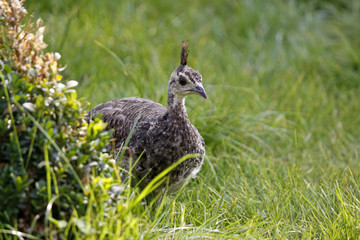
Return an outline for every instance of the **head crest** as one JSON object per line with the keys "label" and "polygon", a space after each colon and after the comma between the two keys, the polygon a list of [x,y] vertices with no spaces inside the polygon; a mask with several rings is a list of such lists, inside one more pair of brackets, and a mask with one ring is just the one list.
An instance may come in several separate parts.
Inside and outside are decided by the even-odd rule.
{"label": "head crest", "polygon": [[182,41],[181,59],[181,65],[187,65],[187,60],[189,52],[188,47],[188,41]]}

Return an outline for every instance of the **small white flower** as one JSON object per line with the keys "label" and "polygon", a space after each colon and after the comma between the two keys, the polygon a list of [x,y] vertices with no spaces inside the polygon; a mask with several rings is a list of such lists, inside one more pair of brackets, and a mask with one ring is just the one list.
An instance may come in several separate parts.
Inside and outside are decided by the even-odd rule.
{"label": "small white flower", "polygon": [[78,82],[74,80],[71,80],[66,83],[66,88],[70,88],[75,87],[78,85]]}
{"label": "small white flower", "polygon": [[72,93],[77,91],[73,89],[69,89],[63,92],[68,93]]}
{"label": "small white flower", "polygon": [[25,65],[21,65],[20,68],[21,70],[25,72],[26,70],[27,72],[27,67]]}
{"label": "small white flower", "polygon": [[31,112],[35,112],[35,105],[33,103],[29,102],[25,102],[24,104],[23,102],[23,107],[26,109]]}
{"label": "small white flower", "polygon": [[33,33],[28,33],[25,38],[26,40],[33,41],[35,37]]}
{"label": "small white flower", "polygon": [[18,37],[21,39],[23,39],[25,36],[25,32],[21,32]]}
{"label": "small white flower", "polygon": [[45,27],[40,27],[37,31],[35,35],[35,37],[34,48],[39,51],[39,50],[43,49],[47,47],[47,44],[44,43],[43,38],[44,36],[43,35],[45,31]]}
{"label": "small white flower", "polygon": [[31,67],[28,71],[28,75],[31,77],[35,77],[36,75],[36,73],[34,69],[32,68]]}
{"label": "small white flower", "polygon": [[40,27],[37,31],[35,37],[36,40],[42,43],[43,43],[43,35],[45,31],[45,27]]}
{"label": "small white flower", "polygon": [[39,18],[36,22],[37,28],[39,28],[41,26],[42,22],[43,22],[41,18]]}
{"label": "small white flower", "polygon": [[17,9],[15,10],[21,9],[21,4],[19,0],[15,0],[10,3],[12,8]]}
{"label": "small white flower", "polygon": [[62,91],[65,87],[66,86],[62,83],[58,83],[56,89],[57,92],[62,92]]}
{"label": "small white flower", "polygon": [[57,62],[61,57],[60,53],[56,52],[55,51],[54,57]]}
{"label": "small white flower", "polygon": [[90,167],[98,166],[98,163],[96,162],[92,162],[87,165]]}
{"label": "small white flower", "polygon": [[86,132],[84,131],[78,131],[78,134],[81,136],[85,136],[86,134]]}
{"label": "small white flower", "polygon": [[53,98],[51,97],[49,97],[45,100],[44,105],[48,107],[53,100]]}

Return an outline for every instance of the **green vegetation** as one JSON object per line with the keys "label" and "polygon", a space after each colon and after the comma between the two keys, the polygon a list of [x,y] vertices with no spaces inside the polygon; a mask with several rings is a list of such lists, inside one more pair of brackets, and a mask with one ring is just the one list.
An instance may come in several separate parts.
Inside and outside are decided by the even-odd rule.
{"label": "green vegetation", "polygon": [[62,57],[59,63],[68,64],[63,76],[79,81],[78,94],[91,102],[92,106],[108,100],[130,96],[140,96],[166,104],[166,91],[168,78],[179,62],[181,40],[189,40],[189,65],[202,73],[209,100],[192,97],[187,98],[187,108],[191,121],[205,138],[207,150],[206,161],[197,178],[193,180],[176,196],[167,197],[161,205],[155,208],[140,204],[132,205],[131,191],[127,190],[125,200],[114,209],[105,204],[101,190],[91,198],[83,215],[71,217],[64,234],[86,239],[152,238],[181,239],[189,238],[256,239],[357,239],[360,235],[360,167],[359,163],[360,135],[360,0],[306,1],[193,1],[189,4],[182,1],[140,1],[52,0],[27,1],[26,5],[29,11],[42,18],[47,28],[45,36],[49,51],[60,52]]}

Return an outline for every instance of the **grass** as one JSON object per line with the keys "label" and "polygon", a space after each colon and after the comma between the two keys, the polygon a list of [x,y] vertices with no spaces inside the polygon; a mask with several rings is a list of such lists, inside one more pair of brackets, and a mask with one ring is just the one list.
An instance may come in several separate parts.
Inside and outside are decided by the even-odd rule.
{"label": "grass", "polygon": [[[359,184],[360,170],[359,161],[360,139],[360,24],[360,1],[330,1],[194,1],[187,3],[180,1],[107,1],[84,0],[74,1],[38,0],[25,3],[47,24],[46,40],[50,50],[60,52],[64,63],[68,63],[66,76],[80,81],[78,91],[91,102],[92,106],[113,99],[131,96],[140,96],[166,104],[166,90],[168,78],[180,61],[179,53],[182,40],[188,40],[190,45],[189,65],[202,73],[208,96],[207,102],[194,96],[187,99],[188,112],[191,120],[205,138],[207,157],[199,177],[191,181],[183,191],[175,197],[166,198],[163,207],[155,209],[145,206],[138,214],[142,220],[135,224],[138,238],[148,239],[158,237],[166,239],[204,238],[241,239],[358,239],[360,235],[360,193]],[[116,237],[121,226],[111,223],[101,223],[101,214],[112,214],[110,209],[89,209],[88,225],[97,226],[97,232],[88,232],[87,237],[95,239]]]}

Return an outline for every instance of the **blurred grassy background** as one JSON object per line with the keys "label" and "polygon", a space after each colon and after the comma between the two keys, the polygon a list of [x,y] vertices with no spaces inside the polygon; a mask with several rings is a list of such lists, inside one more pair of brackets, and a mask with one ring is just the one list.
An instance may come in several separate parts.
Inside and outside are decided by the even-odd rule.
{"label": "blurred grassy background", "polygon": [[[167,83],[171,73],[179,63],[181,40],[188,40],[190,48],[189,65],[201,72],[208,97],[208,101],[192,96],[187,99],[188,112],[191,120],[204,137],[207,145],[207,160],[198,178],[190,183],[181,198],[191,206],[188,221],[193,225],[207,222],[196,212],[210,210],[212,203],[218,199],[214,191],[225,201],[215,218],[222,218],[219,229],[230,232],[236,226],[250,226],[260,231],[252,232],[253,236],[259,236],[268,230],[283,237],[350,236],[345,233],[360,234],[357,225],[360,213],[357,209],[350,219],[339,221],[338,217],[349,213],[353,210],[339,207],[337,191],[352,200],[343,206],[359,207],[359,189],[357,183],[359,179],[360,119],[360,0],[270,1],[169,1],[53,0],[27,0],[28,9],[43,19],[47,28],[45,41],[49,44],[49,50],[61,53],[63,65],[67,63],[66,78],[79,80],[78,92],[94,105],[110,100],[131,96],[139,96],[166,104]],[[102,43],[122,60],[122,64],[94,42]],[[195,204],[199,202],[205,202],[202,210]],[[323,216],[314,218],[314,212]]]}

